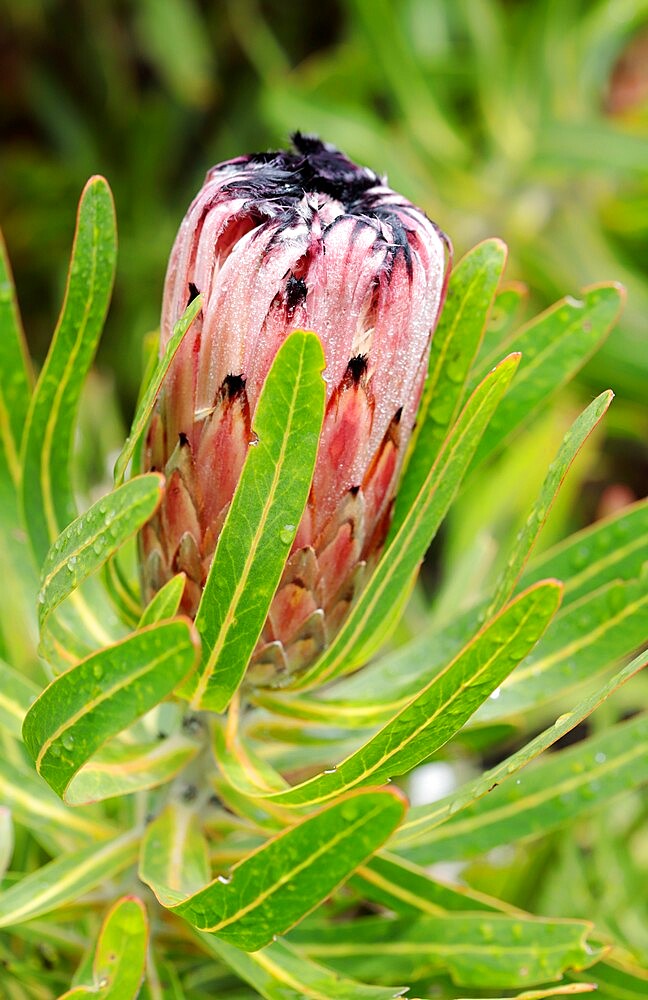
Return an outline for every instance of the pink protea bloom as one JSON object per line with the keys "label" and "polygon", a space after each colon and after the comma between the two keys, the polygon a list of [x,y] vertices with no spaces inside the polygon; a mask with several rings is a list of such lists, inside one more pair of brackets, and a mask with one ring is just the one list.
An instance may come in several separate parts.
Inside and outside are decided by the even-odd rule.
{"label": "pink protea bloom", "polygon": [[327,405],[314,476],[307,506],[250,666],[249,677],[257,684],[305,668],[332,639],[385,540],[404,452],[411,433],[427,369],[429,348],[447,280],[446,239],[424,213],[388,187],[384,180],[317,138],[295,135],[293,152],[254,154],[222,163],[209,171],[177,234],[167,273],[161,324],[161,352],[192,297],[202,292],[203,305],[168,374],[147,437],[143,467],[166,473],[166,489],[161,509],[142,533],[143,578],[146,600],[179,570],[187,574],[182,610],[195,615],[217,541],[250,444],[251,422],[262,385],[276,352],[291,330],[308,329],[320,335],[326,358]]}

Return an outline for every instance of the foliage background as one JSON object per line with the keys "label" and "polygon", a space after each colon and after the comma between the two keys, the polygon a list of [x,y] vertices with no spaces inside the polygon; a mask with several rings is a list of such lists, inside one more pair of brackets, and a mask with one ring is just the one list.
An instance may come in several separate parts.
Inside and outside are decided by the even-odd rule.
{"label": "foliage background", "polygon": [[[308,4],[247,0],[213,3],[188,0],[0,0],[0,130],[0,211],[32,352],[43,359],[60,302],[78,194],[90,173],[105,173],[115,192],[120,238],[117,284],[85,420],[114,447],[120,421],[132,413],[141,371],[141,340],[157,323],[165,263],[178,223],[210,164],[247,150],[282,145],[293,128],[317,131],[357,160],[386,171],[392,184],[421,205],[453,238],[457,258],[478,239],[499,234],[510,244],[509,278],[525,281],[530,291],[529,312],[597,280],[620,279],[630,293],[625,315],[605,347],[494,471],[487,494],[478,482],[463,493],[431,558],[426,581],[436,619],[498,574],[497,554],[473,572],[475,547],[465,544],[477,524],[490,522],[485,554],[506,551],[567,426],[584,403],[610,384],[618,395],[602,429],[582,451],[540,541],[541,547],[648,491],[647,351],[646,346],[648,222],[646,63],[648,3],[622,0],[346,0]],[[471,884],[538,913],[591,917],[646,955],[645,900],[637,899],[638,873],[646,869],[645,806],[636,797],[610,817],[600,811],[569,836],[557,833],[473,863],[463,874]],[[646,687],[635,686],[595,716],[594,731],[635,710]],[[501,758],[502,747],[465,746],[467,774],[477,755],[486,766]],[[404,628],[416,632],[417,614],[429,611],[415,600]],[[110,391],[113,381],[120,393],[121,410],[114,411]],[[608,838],[599,838],[603,818],[609,820]],[[105,477],[108,464],[94,469],[95,480]],[[511,750],[516,734],[503,733]]]}

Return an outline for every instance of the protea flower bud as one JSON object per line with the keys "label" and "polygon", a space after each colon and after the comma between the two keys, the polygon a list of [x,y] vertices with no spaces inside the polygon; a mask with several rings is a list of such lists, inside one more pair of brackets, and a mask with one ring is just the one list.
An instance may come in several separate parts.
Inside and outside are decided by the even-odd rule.
{"label": "protea flower bud", "polygon": [[327,405],[315,472],[307,506],[250,667],[255,683],[304,668],[327,644],[343,619],[369,567],[377,559],[388,528],[398,476],[424,382],[431,336],[440,308],[446,277],[445,238],[424,213],[385,185],[385,181],[318,139],[295,135],[293,152],[255,154],[222,163],[209,171],[179,230],[168,266],[161,325],[161,352],[192,296],[203,293],[203,307],[172,365],[149,429],[144,466],[164,471],[168,480],[161,510],[142,532],[144,592],[147,598],[181,569],[188,575],[182,610],[195,615],[212,556],[250,444],[252,419],[260,390],[279,346],[293,329],[311,329],[320,336],[326,357]]}

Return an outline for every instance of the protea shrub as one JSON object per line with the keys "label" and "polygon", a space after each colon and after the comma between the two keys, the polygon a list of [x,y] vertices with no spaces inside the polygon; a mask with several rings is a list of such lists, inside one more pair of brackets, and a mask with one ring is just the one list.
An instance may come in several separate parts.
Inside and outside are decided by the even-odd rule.
{"label": "protea shrub", "polygon": [[[121,446],[100,381],[81,399],[109,302],[117,254],[112,198],[104,178],[92,177],[82,195],[65,300],[49,353],[35,381],[29,364],[4,247],[0,246],[0,624],[0,996],[18,1000],[204,1000],[206,996],[391,1000],[410,989],[416,997],[550,997],[598,989],[602,998],[645,996],[641,906],[646,854],[641,784],[648,779],[648,724],[639,689],[619,697],[618,689],[644,666],[648,596],[648,503],[639,501],[569,536],[575,503],[553,508],[554,545],[532,553],[571,464],[612,401],[605,390],[577,414],[573,396],[553,396],[596,349],[618,314],[622,291],[614,284],[589,287],[517,327],[522,289],[502,282],[506,247],[497,239],[484,240],[450,269],[447,241],[432,222],[377,175],[315,139],[297,135],[293,151],[240,157],[212,169],[180,228],[167,273],[159,351],[151,354],[139,403],[110,484],[89,474]],[[420,562],[443,526],[432,574],[407,604]],[[611,695],[605,717],[588,731],[582,724]],[[614,861],[614,894],[602,891],[600,875]],[[569,474],[572,502],[582,487],[582,465]]]}
{"label": "protea shrub", "polygon": [[175,327],[194,296],[202,293],[202,308],[169,371],[147,437],[143,468],[165,472],[166,486],[162,506],[142,532],[144,590],[147,601],[179,571],[187,574],[181,608],[194,617],[217,541],[253,437],[251,427],[259,393],[278,349],[293,329],[314,330],[320,335],[326,359],[327,401],[317,460],[307,504],[248,672],[252,681],[274,680],[305,667],[327,646],[380,553],[390,521],[396,487],[426,376],[430,343],[447,280],[447,239],[424,213],[388,187],[385,180],[317,139],[296,134],[293,151],[239,157],[210,169],[180,228],[169,262],[162,310],[160,350],[163,355]]}

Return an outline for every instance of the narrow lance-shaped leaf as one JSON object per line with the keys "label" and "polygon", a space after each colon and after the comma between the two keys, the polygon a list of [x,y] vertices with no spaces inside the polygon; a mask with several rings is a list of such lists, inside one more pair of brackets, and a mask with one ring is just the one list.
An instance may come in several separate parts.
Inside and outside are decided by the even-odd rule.
{"label": "narrow lance-shaped leaf", "polygon": [[68,808],[23,759],[20,764],[0,759],[0,801],[11,809],[15,821],[30,830],[31,835],[51,853],[58,853],[98,840],[115,835],[115,829],[108,821],[87,815],[84,810]]}
{"label": "narrow lance-shaped leaf", "polygon": [[76,773],[98,748],[167,697],[195,666],[197,651],[195,634],[189,621],[179,619],[150,627],[94,654],[54,680],[31,707],[23,723],[23,738],[39,772],[56,792],[63,797]]}
{"label": "narrow lance-shaped leaf", "polygon": [[463,725],[479,706],[526,655],[544,631],[559,606],[561,589],[557,581],[537,585],[522,595],[477,634],[470,644],[367,743],[335,768],[284,792],[277,792],[268,798],[278,805],[299,805],[320,803],[361,783],[377,783],[410,770],[450,739]]}
{"label": "narrow lance-shaped leaf", "polygon": [[298,331],[290,335],[277,353],[260,395],[252,423],[257,442],[250,447],[240,479],[219,539],[195,621],[204,646],[199,672],[184,689],[194,707],[223,711],[240,683],[264,623],[307,500],[315,462],[324,409],[325,387],[321,374],[326,364],[321,346],[315,334]]}
{"label": "narrow lance-shaped leaf", "polygon": [[11,272],[3,238],[0,233],[0,496],[8,498],[14,495],[18,487],[21,473],[19,460],[20,444],[27,414],[32,383],[31,369],[21,324]]}
{"label": "narrow lance-shaped leaf", "polygon": [[14,737],[20,738],[22,723],[26,712],[39,693],[37,686],[31,681],[0,660],[0,729]]}
{"label": "narrow lance-shaped leaf", "polygon": [[471,724],[485,724],[533,709],[553,698],[563,695],[610,665],[631,654],[646,641],[646,615],[648,608],[648,571],[636,580],[612,582],[569,606],[557,616],[541,642],[503,685],[498,697],[481,706]]}
{"label": "narrow lance-shaped leaf", "polygon": [[13,824],[10,810],[3,804],[0,808],[0,880],[3,879],[11,860],[14,844],[14,837]]}
{"label": "narrow lance-shaped leaf", "polygon": [[[428,628],[411,641],[383,656],[354,675],[312,695],[291,695],[282,691],[262,690],[254,692],[254,701],[276,713],[313,722],[326,722],[334,717],[337,724],[354,728],[381,725],[451,658],[475,632],[487,606],[485,602],[458,616],[443,627]],[[553,547],[539,557],[524,571],[519,587],[524,589],[542,579],[555,578],[565,581],[560,616],[565,615],[565,607],[605,584],[633,580],[648,560],[648,501],[639,501],[612,517],[602,520]],[[627,620],[640,622],[641,608],[636,607]],[[592,593],[591,600],[597,604],[606,598],[603,591],[599,597]],[[605,666],[605,655],[600,654],[596,670]],[[489,712],[498,707],[497,702],[488,703]],[[592,670],[589,658],[586,670]]]}
{"label": "narrow lance-shaped leaf", "polygon": [[342,976],[334,970],[313,961],[285,940],[278,940],[264,948],[249,955],[213,935],[200,934],[201,948],[225,963],[267,1000],[286,1000],[287,996],[302,997],[308,1000],[396,1000],[406,992],[405,988],[373,986]]}
{"label": "narrow lance-shaped leaf", "polygon": [[145,907],[136,896],[124,896],[112,905],[105,918],[98,936],[92,967],[92,982],[89,986],[80,985],[71,989],[61,996],[58,1000],[84,1000],[89,997],[95,997],[99,1000],[136,1000],[144,977],[148,940],[148,922]]}
{"label": "narrow lance-shaped leaf", "polygon": [[103,565],[110,556],[150,518],[160,503],[164,481],[161,475],[153,473],[132,480],[95,503],[91,508],[68,526],[50,548],[42,568],[39,598],[40,609],[39,613],[41,628],[52,611],[86,579]]}
{"label": "narrow lance-shaped leaf", "polygon": [[173,617],[178,613],[184,589],[186,577],[185,573],[179,573],[168,581],[154,596],[143,612],[137,627],[142,628]]}
{"label": "narrow lance-shaped leaf", "polygon": [[[617,318],[623,301],[623,289],[617,285],[598,285],[583,291],[581,300],[565,298],[531,321],[503,346],[501,350],[521,352],[523,360],[513,389],[491,423],[476,452],[472,466],[473,470],[502,445],[547,402],[548,398],[567,382],[583,365],[598,347]],[[488,358],[480,367],[475,377],[476,382],[492,360]]]}
{"label": "narrow lance-shaped leaf", "polygon": [[562,608],[604,585],[618,579],[627,580],[639,576],[643,566],[648,560],[648,498],[624,508],[612,516],[601,520],[572,535],[533,559],[525,571],[522,583],[527,586],[549,575],[564,580],[565,590]]}
{"label": "narrow lance-shaped leaf", "polygon": [[83,383],[92,361],[107,310],[113,282],[116,254],[116,237],[113,201],[107,183],[102,177],[92,177],[81,195],[65,299],[50,349],[38,380],[26,421],[22,450],[23,469],[22,500],[25,525],[37,563],[42,562],[50,545],[62,530],[77,514],[70,471],[73,435]]}
{"label": "narrow lance-shaped leaf", "polygon": [[77,773],[65,792],[65,799],[68,804],[73,805],[99,801],[157,787],[170,781],[199,753],[202,746],[197,742],[179,732],[170,736],[146,743],[134,743],[123,741],[114,741],[101,748]]}
{"label": "narrow lance-shaped leaf", "polygon": [[393,842],[395,847],[400,848],[416,843],[426,844],[430,832],[450,817],[489,793],[493,786],[509,780],[531,761],[568,733],[586,718],[616,690],[648,664],[648,652],[644,652],[627,665],[600,688],[577,704],[571,711],[560,716],[553,725],[543,731],[527,744],[476,779],[467,783],[456,791],[429,806],[414,807],[409,811],[407,819],[397,833]]}
{"label": "narrow lance-shaped leaf", "polygon": [[427,832],[425,844],[408,849],[408,855],[421,863],[433,860],[465,858],[480,854],[498,845],[535,834],[544,833],[633,789],[648,781],[648,716],[643,715],[608,730],[569,749],[547,757],[512,782],[507,782],[464,809],[460,815],[449,816],[445,823]]}
{"label": "narrow lance-shaped leaf", "polygon": [[427,377],[406,468],[399,486],[389,537],[394,536],[410,506],[417,496],[457,415],[465,382],[479,345],[506,261],[506,246],[500,240],[490,239],[479,244],[468,252],[453,269],[449,281],[446,298],[432,342]]}
{"label": "narrow lance-shaped leaf", "polygon": [[519,536],[513,551],[495,587],[494,595],[486,613],[487,618],[493,615],[508,599],[525,564],[563,481],[571,465],[583,444],[604,415],[613,398],[613,393],[608,390],[596,398],[577,419],[565,436],[555,459],[551,464],[536,501]]}
{"label": "narrow lance-shaped leaf", "polygon": [[480,438],[513,377],[519,361],[519,355],[512,355],[491,372],[474,392],[446,440],[445,446],[427,477],[396,535],[384,551],[377,568],[333,642],[314,666],[293,683],[293,689],[301,689],[322,683],[361,664],[365,650],[372,642],[374,634],[408,585],[457,492]]}
{"label": "narrow lance-shaped leaf", "polygon": [[114,475],[116,486],[122,482],[129,463],[135,451],[139,441],[150,419],[162,383],[183,339],[188,332],[192,323],[202,306],[202,299],[200,294],[190,303],[185,312],[175,326],[173,334],[168,343],[165,351],[154,370],[146,389],[139,403],[132,423],[130,432],[115,465]]}
{"label": "narrow lance-shaped leaf", "polygon": [[352,968],[365,979],[380,977],[384,982],[420,981],[441,970],[447,969],[456,985],[483,989],[509,989],[543,983],[560,978],[567,969],[583,969],[599,957],[586,940],[592,925],[582,921],[538,919],[515,920],[501,914],[446,913],[439,916],[422,915],[418,918],[365,917],[350,923],[342,922],[297,930],[294,935],[295,944],[311,958],[328,963],[346,974]]}
{"label": "narrow lance-shaped leaf", "polygon": [[389,790],[368,790],[347,796],[278,835],[233,867],[227,876],[223,875],[187,898],[180,892],[159,882],[160,862],[168,852],[150,827],[144,840],[139,875],[155,892],[161,903],[200,929],[215,934],[245,951],[255,951],[269,943],[274,935],[284,933],[320,903],[384,842],[402,818],[405,803],[398,794]]}
{"label": "narrow lance-shaped leaf", "polygon": [[106,843],[94,844],[50,862],[30,874],[2,893],[0,900],[0,927],[6,927],[33,919],[72,902],[89,892],[98,885],[103,884],[134,863],[137,856],[139,835],[134,831]]}

